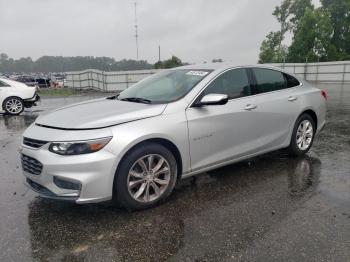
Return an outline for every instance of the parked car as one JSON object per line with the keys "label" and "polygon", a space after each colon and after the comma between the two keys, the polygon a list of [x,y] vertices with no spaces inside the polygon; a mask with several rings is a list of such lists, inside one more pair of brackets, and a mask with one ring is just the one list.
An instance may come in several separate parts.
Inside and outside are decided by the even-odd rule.
{"label": "parked car", "polygon": [[28,86],[38,87],[38,83],[35,79],[34,77],[26,76],[17,76],[12,80],[26,84]]}
{"label": "parked car", "polygon": [[36,81],[39,88],[49,88],[51,85],[51,80],[48,78],[36,78],[35,81]]}
{"label": "parked car", "polygon": [[36,87],[31,87],[19,82],[4,78],[0,78],[0,103],[1,107],[0,109],[0,113],[6,113],[10,115],[17,115],[23,112],[24,108],[29,108],[33,106],[40,98],[36,93]]}
{"label": "parked car", "polygon": [[254,66],[238,66],[216,63],[210,64],[192,65],[163,71],[143,80],[115,96],[70,105],[40,117],[24,132],[21,153],[22,164],[27,185],[44,197],[61,199],[74,201],[78,204],[104,201],[113,199],[125,207],[132,209],[140,209],[152,206],[164,200],[173,190],[177,180],[282,148],[287,148],[291,155],[300,156],[309,151],[316,135],[321,131],[325,124],[326,112],[326,93],[293,75],[275,68],[260,65]]}
{"label": "parked car", "polygon": [[66,86],[66,82],[65,75],[61,74],[56,74],[51,76],[51,83],[53,87],[64,87]]}

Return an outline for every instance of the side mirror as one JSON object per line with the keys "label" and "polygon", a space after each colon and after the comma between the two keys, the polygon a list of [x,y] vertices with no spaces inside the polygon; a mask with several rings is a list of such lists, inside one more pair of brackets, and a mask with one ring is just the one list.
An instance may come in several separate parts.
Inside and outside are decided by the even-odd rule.
{"label": "side mirror", "polygon": [[209,95],[205,95],[200,101],[200,102],[195,104],[196,107],[198,107],[210,105],[223,105],[227,103],[228,101],[228,95],[224,94],[207,94]]}

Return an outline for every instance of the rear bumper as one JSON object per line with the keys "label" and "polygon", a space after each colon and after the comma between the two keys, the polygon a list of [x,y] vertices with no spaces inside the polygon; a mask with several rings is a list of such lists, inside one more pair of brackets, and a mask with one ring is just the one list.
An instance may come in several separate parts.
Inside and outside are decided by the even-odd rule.
{"label": "rear bumper", "polygon": [[320,124],[316,132],[316,136],[317,135],[322,132],[326,125],[326,121],[322,121],[324,122]]}
{"label": "rear bumper", "polygon": [[40,99],[40,96],[35,93],[33,97],[28,99],[25,99],[24,102],[24,106],[27,108],[29,108],[33,106],[36,106],[36,102],[39,101],[40,101],[41,97]]}

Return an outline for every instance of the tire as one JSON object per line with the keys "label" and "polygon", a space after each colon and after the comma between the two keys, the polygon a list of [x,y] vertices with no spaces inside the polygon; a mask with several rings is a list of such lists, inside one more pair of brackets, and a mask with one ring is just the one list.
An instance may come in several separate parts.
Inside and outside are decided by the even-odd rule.
{"label": "tire", "polygon": [[[165,200],[170,195],[174,188],[177,178],[177,164],[174,155],[165,147],[159,144],[153,143],[145,143],[147,144],[142,144],[133,149],[123,157],[117,170],[114,182],[114,190],[113,197],[117,204],[118,205],[130,210],[136,210],[145,209],[156,205]],[[149,164],[151,161],[151,169]]]}
{"label": "tire", "polygon": [[3,103],[3,108],[7,115],[18,115],[23,112],[24,108],[24,103],[22,99],[18,97],[9,97],[5,99]]}
{"label": "tire", "polygon": [[[289,154],[292,156],[296,157],[305,155],[310,149],[312,146],[315,136],[316,129],[316,125],[312,117],[308,114],[302,114],[297,120],[294,127],[292,135],[290,144],[288,148]],[[305,127],[307,129],[302,129]]]}

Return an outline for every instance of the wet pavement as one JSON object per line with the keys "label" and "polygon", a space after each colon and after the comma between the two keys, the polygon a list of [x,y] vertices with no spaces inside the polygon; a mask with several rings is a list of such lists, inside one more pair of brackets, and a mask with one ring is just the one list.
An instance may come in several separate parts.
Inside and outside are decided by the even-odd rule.
{"label": "wet pavement", "polygon": [[329,92],[327,126],[317,139],[310,153],[301,159],[288,158],[283,151],[279,151],[200,175],[195,179],[182,180],[167,202],[157,208],[136,212],[129,212],[105,205],[79,205],[42,199],[24,186],[17,149],[23,132],[40,113],[63,105],[92,98],[87,96],[70,98],[44,98],[42,104],[17,117],[0,116],[0,215],[0,261],[212,261],[350,261],[350,85],[325,84],[321,86]]}

